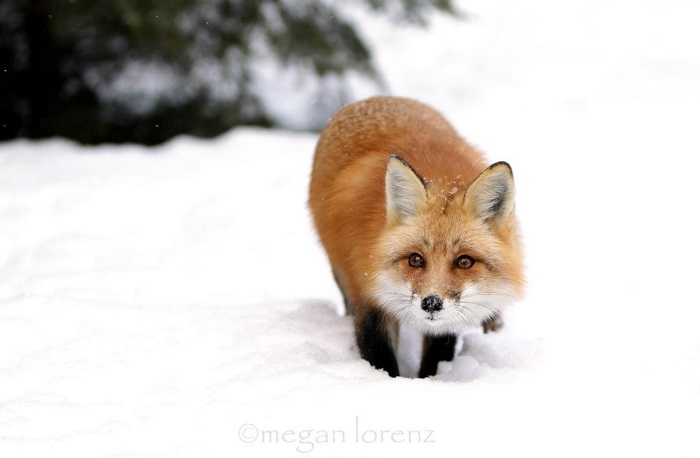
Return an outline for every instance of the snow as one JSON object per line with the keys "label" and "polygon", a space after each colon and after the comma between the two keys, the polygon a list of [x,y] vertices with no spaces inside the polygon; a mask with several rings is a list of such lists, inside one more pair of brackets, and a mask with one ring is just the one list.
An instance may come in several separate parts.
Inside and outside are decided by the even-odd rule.
{"label": "snow", "polygon": [[462,353],[433,379],[391,379],[358,358],[350,319],[339,314],[342,302],[304,206],[315,135],[240,128],[212,141],[180,138],[156,148],[125,146],[80,147],[62,140],[35,142],[20,140],[0,145],[0,455],[4,457],[377,456],[700,456],[700,343],[696,261],[700,256],[697,215],[700,100],[700,5],[692,1],[596,2],[591,0],[514,2],[479,0],[459,3],[470,19],[462,22],[436,15],[432,30],[400,29],[366,17],[362,25],[376,47],[377,59],[394,94],[413,96],[437,107],[494,161],[507,160],[514,168],[528,267],[528,297],[508,310],[502,332],[466,336]]}

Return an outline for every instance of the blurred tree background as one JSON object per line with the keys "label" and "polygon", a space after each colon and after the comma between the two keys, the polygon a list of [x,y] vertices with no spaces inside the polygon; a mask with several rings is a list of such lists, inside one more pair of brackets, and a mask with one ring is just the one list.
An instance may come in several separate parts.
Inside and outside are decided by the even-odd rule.
{"label": "blurred tree background", "polygon": [[356,73],[380,85],[381,79],[369,49],[343,8],[360,5],[395,21],[425,26],[431,11],[455,14],[452,0],[350,0],[343,2],[316,0],[2,0],[0,8],[0,139],[64,136],[85,143],[118,142],[159,143],[179,134],[211,137],[238,125],[287,126],[264,101],[264,89],[256,80],[259,68],[296,69],[309,87],[316,87],[318,118],[309,117],[304,128],[318,128],[327,115],[346,102],[346,76]]}

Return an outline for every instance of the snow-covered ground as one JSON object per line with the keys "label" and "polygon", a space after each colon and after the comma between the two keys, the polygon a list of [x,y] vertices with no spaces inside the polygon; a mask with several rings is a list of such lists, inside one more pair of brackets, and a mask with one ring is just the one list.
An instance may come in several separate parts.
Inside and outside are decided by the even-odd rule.
{"label": "snow-covered ground", "polygon": [[528,298],[508,310],[506,328],[498,334],[468,335],[463,353],[432,380],[391,379],[359,359],[349,318],[338,314],[341,302],[304,205],[315,135],[238,129],[212,141],[181,138],[154,149],[132,146],[85,148],[60,140],[37,142],[17,141],[0,145],[0,456],[5,457],[210,457],[615,456],[700,457],[700,302],[697,297],[700,251],[698,213],[700,150],[700,2],[676,0],[635,2],[475,0],[459,2],[470,18],[465,22],[437,16],[431,30],[399,29],[372,18],[363,22],[393,93],[417,98],[437,107],[493,160],[508,160],[514,168],[518,190],[517,204],[528,258]]}

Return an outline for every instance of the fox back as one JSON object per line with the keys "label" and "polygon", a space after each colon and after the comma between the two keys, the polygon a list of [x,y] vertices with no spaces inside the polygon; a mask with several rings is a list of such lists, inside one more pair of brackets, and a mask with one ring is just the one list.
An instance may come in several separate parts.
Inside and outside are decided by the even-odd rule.
{"label": "fox back", "polygon": [[395,355],[401,325],[419,329],[426,336],[419,376],[434,375],[439,360],[452,358],[457,335],[470,327],[485,326],[498,321],[503,307],[521,295],[523,282],[521,253],[514,209],[515,190],[511,167],[502,161],[488,166],[481,154],[464,140],[440,114],[428,106],[409,99],[390,97],[378,97],[346,106],[334,116],[322,133],[316,149],[310,187],[309,205],[321,241],[328,255],[337,283],[344,296],[347,310],[354,318],[358,346],[363,357],[376,367],[387,370],[391,376],[399,375]]}

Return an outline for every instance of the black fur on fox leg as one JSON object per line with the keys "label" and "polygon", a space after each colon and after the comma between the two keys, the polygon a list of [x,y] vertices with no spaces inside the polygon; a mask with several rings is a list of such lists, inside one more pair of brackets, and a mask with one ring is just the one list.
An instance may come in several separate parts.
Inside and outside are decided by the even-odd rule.
{"label": "black fur on fox leg", "polygon": [[362,316],[355,316],[357,342],[361,356],[377,369],[385,370],[389,376],[394,377],[399,375],[398,365],[388,332],[383,317],[380,312],[372,310],[362,312]]}
{"label": "black fur on fox leg", "polygon": [[437,374],[438,361],[452,361],[454,357],[455,347],[457,336],[453,334],[446,335],[437,337],[424,335],[423,346],[423,355],[419,372],[419,377],[423,378]]}

